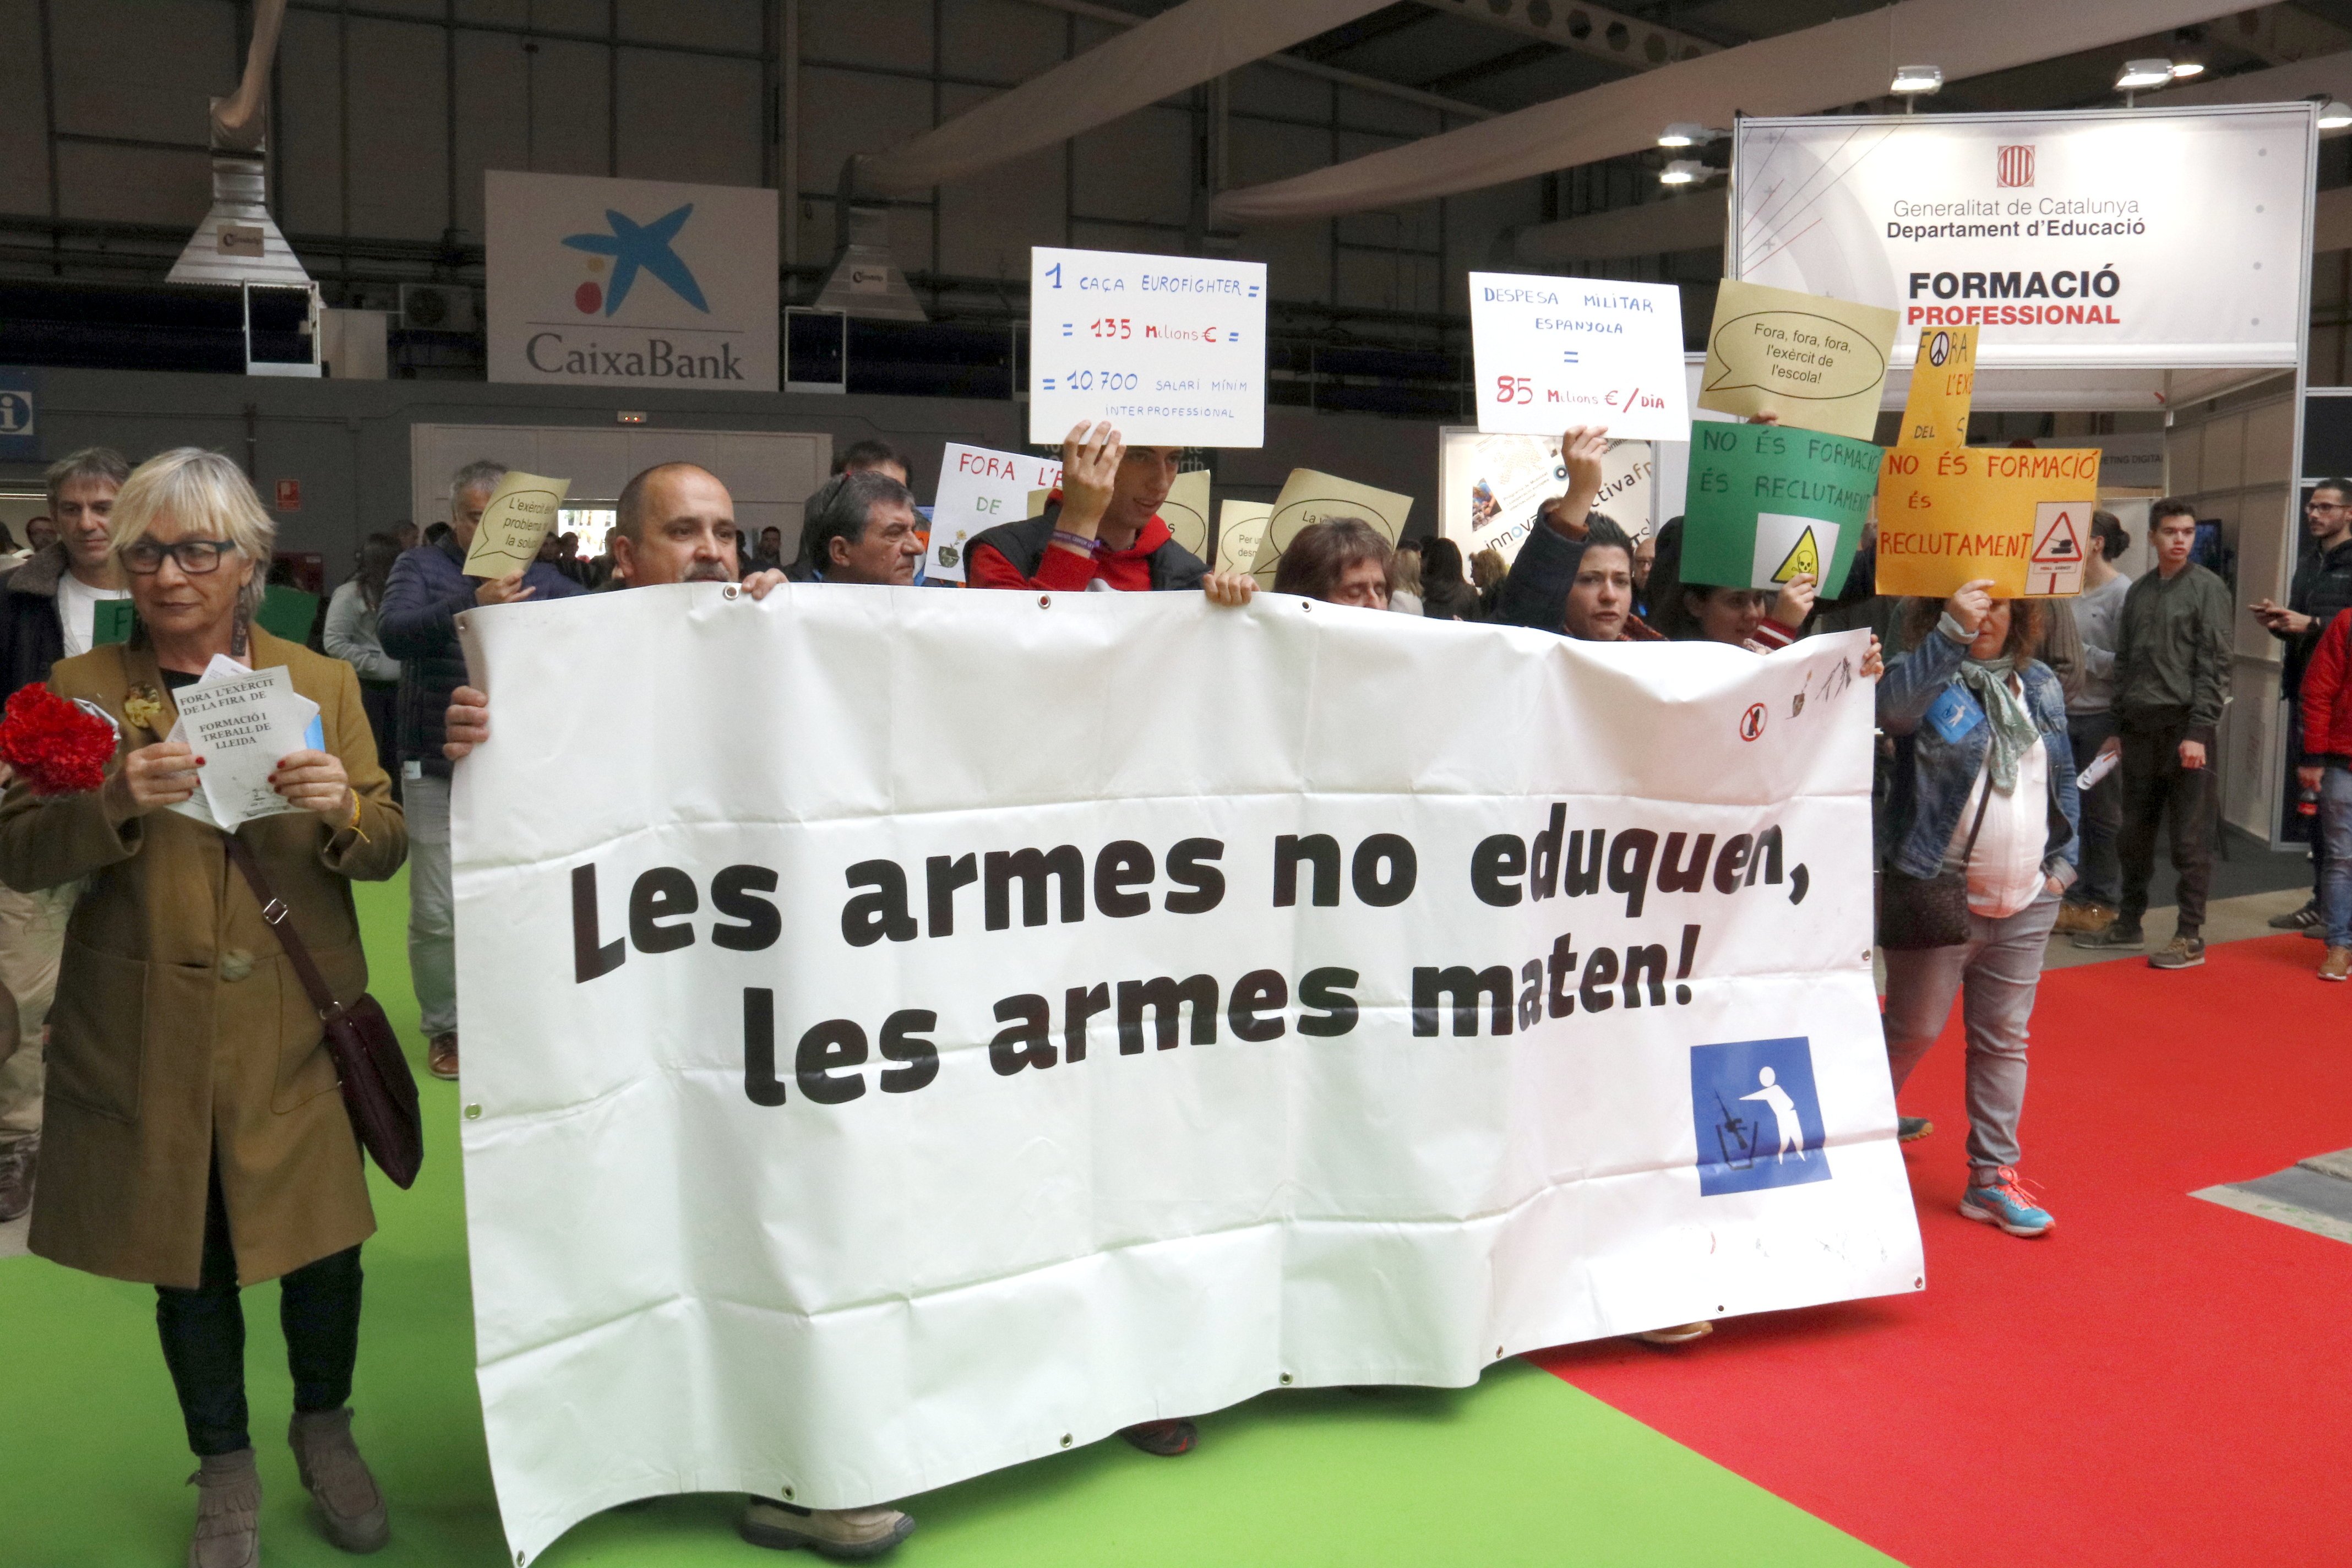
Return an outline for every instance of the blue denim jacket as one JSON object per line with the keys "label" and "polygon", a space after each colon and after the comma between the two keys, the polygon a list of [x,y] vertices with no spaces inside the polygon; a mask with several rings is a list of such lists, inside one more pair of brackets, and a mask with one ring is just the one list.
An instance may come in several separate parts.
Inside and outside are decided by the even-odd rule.
{"label": "blue denim jacket", "polygon": [[[1955,688],[1979,714],[1981,706],[1958,676],[1967,649],[1938,630],[1930,632],[1919,647],[1891,662],[1877,687],[1878,724],[1896,741],[1896,763],[1888,806],[1881,819],[1880,856],[1903,875],[1924,879],[1937,873],[1986,759],[1990,737],[1990,721],[1979,722],[1954,742],[1923,719],[1946,687]],[[2025,702],[2042,733],[2053,787],[2049,847],[2042,864],[2046,873],[2071,886],[2079,857],[2079,804],[2063,689],[2055,674],[2039,661],[2028,661],[2021,670]]]}

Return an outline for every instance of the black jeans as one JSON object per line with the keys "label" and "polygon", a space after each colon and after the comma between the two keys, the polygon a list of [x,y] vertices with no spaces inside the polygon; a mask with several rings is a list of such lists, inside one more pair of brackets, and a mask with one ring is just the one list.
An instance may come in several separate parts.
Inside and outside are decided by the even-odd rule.
{"label": "black jeans", "polygon": [[[2067,895],[2072,900],[2115,906],[2119,900],[2119,866],[2116,846],[2121,817],[2121,780],[2112,772],[2080,798],[2081,835],[2079,880]],[[2117,731],[2111,710],[2069,714],[2068,724],[2073,755],[2077,773],[2091,766],[2100,747]]]}
{"label": "black jeans", "polygon": [[[200,1457],[224,1455],[251,1447],[245,1386],[245,1328],[227,1218],[216,1164],[210,1176],[200,1284],[195,1289],[158,1286],[157,1321],[163,1352],[182,1407],[190,1447]],[[349,1400],[356,1359],[362,1278],[357,1246],[289,1272],[281,1280],[280,1315],[299,1412],[314,1413],[337,1409]]]}
{"label": "black jeans", "polygon": [[2158,817],[2169,817],[2171,860],[2178,873],[2178,934],[2194,937],[2201,932],[2211,877],[2214,765],[2210,747],[2206,766],[2193,770],[2181,766],[2178,748],[2189,735],[2185,721],[2164,717],[2153,719],[2126,714],[2120,717],[2122,823],[2116,844],[2123,884],[2118,923],[2137,928],[2147,906]]}

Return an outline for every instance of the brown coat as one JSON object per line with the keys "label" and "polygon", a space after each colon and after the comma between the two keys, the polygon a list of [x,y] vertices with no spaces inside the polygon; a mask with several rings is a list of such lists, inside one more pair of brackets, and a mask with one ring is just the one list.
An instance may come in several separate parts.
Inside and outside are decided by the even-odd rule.
{"label": "brown coat", "polygon": [[[94,1274],[180,1288],[198,1285],[209,1167],[216,1152],[241,1284],[273,1278],[365,1240],[374,1228],[360,1154],[316,1016],[249,888],[229,863],[218,831],[166,810],[115,821],[100,791],[39,801],[19,782],[0,800],[0,880],[26,890],[88,879],[68,923],[50,1026],[40,1189],[29,1242],[34,1253]],[[241,829],[337,996],[348,1002],[363,990],[367,974],[348,879],[390,878],[406,857],[406,826],[378,759],[352,668],[255,629],[251,664],[288,667],[296,690],[319,704],[326,749],[341,758],[360,802],[359,833],[333,828],[308,812],[248,822]],[[121,755],[163,739],[177,718],[151,648],[115,644],[54,666],[50,689],[104,707],[123,728]],[[125,698],[142,685],[161,697],[161,716],[143,729],[125,718]]]}

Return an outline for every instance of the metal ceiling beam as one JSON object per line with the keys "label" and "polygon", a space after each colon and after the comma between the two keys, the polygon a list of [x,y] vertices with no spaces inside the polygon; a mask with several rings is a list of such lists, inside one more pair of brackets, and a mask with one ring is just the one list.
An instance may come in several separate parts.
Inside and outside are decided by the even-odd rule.
{"label": "metal ceiling beam", "polygon": [[1490,26],[1508,30],[1638,72],[1719,51],[1721,45],[1605,7],[1567,0],[1417,0],[1430,9]]}

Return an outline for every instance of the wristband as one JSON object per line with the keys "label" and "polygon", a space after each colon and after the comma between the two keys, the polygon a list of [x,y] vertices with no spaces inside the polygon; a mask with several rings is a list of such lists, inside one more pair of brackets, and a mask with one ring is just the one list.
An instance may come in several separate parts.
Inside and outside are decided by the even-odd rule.
{"label": "wristband", "polygon": [[1056,528],[1051,534],[1051,541],[1090,554],[1098,553],[1102,547],[1098,540]]}
{"label": "wristband", "polygon": [[362,842],[373,844],[371,840],[360,826],[361,817],[361,800],[354,789],[352,793],[352,800],[351,816],[344,830],[356,834]]}

